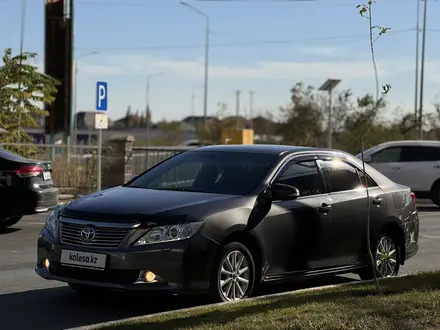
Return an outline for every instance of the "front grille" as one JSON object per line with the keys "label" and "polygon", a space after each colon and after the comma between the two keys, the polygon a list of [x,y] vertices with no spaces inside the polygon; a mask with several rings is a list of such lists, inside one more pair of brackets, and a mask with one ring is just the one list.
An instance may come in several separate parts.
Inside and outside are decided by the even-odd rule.
{"label": "front grille", "polygon": [[[77,224],[65,222],[60,222],[60,228],[61,242],[65,244],[81,246],[97,247],[106,248],[117,248],[128,234],[130,230],[126,228],[108,227],[103,227],[96,225],[87,225]],[[88,242],[83,241],[81,237],[81,231],[87,227],[91,227],[95,229],[96,235],[92,241]]]}
{"label": "front grille", "polygon": [[49,271],[52,275],[85,281],[106,283],[126,285],[134,283],[138,280],[139,270],[96,270],[65,266],[55,262],[51,262]]}

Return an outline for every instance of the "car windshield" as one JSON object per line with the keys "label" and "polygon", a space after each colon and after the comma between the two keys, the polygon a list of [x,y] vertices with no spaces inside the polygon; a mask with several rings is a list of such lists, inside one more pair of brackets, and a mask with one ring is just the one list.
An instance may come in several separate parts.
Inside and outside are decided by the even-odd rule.
{"label": "car windshield", "polygon": [[243,153],[233,152],[198,151],[188,151],[171,158],[148,171],[125,186],[132,187],[149,189],[172,190],[222,194],[241,195],[245,195],[253,191],[257,186],[269,173],[269,172],[277,162],[278,156],[271,154]]}

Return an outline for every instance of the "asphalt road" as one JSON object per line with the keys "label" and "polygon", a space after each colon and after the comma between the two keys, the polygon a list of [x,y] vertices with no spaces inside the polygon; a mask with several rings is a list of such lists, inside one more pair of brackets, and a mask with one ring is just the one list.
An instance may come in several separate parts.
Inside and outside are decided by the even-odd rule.
{"label": "asphalt road", "polygon": [[[120,293],[98,297],[94,300],[85,301],[81,299],[65,285],[60,283],[47,281],[39,278],[33,271],[36,253],[35,246],[38,233],[44,224],[45,214],[23,218],[21,222],[4,233],[0,233],[0,329],[15,329],[52,330],[65,329],[129,317],[148,314],[198,305],[204,302],[199,299],[185,299],[177,297],[141,297],[136,294],[130,294]],[[420,251],[416,256],[408,261],[401,271],[402,274],[410,274],[425,270],[440,269],[440,209],[428,205],[424,205],[419,208],[421,221],[420,230]],[[314,280],[299,284],[293,284],[266,288],[265,292],[272,293],[314,286],[340,283],[359,279],[355,275],[349,276],[330,277],[322,280]]]}

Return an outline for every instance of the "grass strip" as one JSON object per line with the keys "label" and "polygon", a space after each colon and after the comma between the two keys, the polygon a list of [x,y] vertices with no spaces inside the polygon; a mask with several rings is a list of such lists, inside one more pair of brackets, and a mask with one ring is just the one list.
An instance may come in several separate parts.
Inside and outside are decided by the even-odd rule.
{"label": "grass strip", "polygon": [[133,321],[121,322],[95,329],[154,330],[210,330],[214,329],[223,330],[292,329],[306,329],[357,330],[361,329],[392,330],[440,329],[440,272],[426,272],[410,276],[379,280],[383,291],[383,295],[378,295],[374,285],[362,283],[344,287],[307,292],[291,293],[281,296],[251,300],[217,306],[205,306],[189,311],[177,311]]}

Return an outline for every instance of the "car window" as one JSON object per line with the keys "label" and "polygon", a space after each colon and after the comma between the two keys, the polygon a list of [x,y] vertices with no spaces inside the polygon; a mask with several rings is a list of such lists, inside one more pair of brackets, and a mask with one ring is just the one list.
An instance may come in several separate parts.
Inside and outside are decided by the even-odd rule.
{"label": "car window", "polygon": [[199,162],[187,162],[179,165],[167,171],[153,180],[152,180],[150,184],[150,188],[154,189],[167,188],[188,188],[193,186],[196,178],[200,172],[201,168],[203,167],[203,163]]}
{"label": "car window", "polygon": [[422,162],[435,161],[440,160],[440,148],[434,147],[412,146],[402,147],[401,158],[401,162]]}
{"label": "car window", "polygon": [[376,153],[371,156],[371,163],[386,163],[397,162],[401,161],[401,153],[402,149],[399,147],[390,147],[392,148],[387,148]]}
{"label": "car window", "polygon": [[325,178],[330,192],[334,192],[347,191],[355,189],[361,187],[361,182],[356,168],[348,164],[337,158],[330,160],[323,160],[322,163]]}
{"label": "car window", "polygon": [[[365,177],[364,172],[358,169],[357,171],[361,181],[361,183],[365,188]],[[374,182],[368,175],[367,177],[368,187],[376,187],[378,186],[376,182]]]}
{"label": "car window", "polygon": [[315,161],[306,161],[300,162],[292,161],[286,165],[285,169],[279,178],[274,182],[278,183],[287,184],[296,187],[300,192],[300,196],[308,196],[321,194],[325,192],[323,182],[316,163]]}
{"label": "car window", "polygon": [[263,182],[270,172],[278,162],[278,155],[274,154],[262,154],[256,153],[217,151],[196,151],[194,150],[181,153],[163,162],[158,165],[124,186],[129,187],[136,187],[148,189],[175,190],[181,190],[197,192],[238,195],[244,195],[253,191],[257,186]]}

